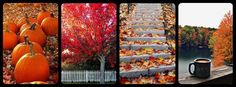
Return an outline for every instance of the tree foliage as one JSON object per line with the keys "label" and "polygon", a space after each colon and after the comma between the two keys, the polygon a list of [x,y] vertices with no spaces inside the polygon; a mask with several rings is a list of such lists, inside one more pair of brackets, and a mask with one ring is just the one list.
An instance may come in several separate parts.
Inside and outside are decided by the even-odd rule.
{"label": "tree foliage", "polygon": [[62,43],[61,45],[62,51],[62,60],[63,62],[67,62],[76,63],[85,62],[88,60],[100,60],[99,56],[103,56],[105,57],[107,62],[109,62],[110,66],[114,68],[116,60],[116,20],[117,22],[116,15],[116,5],[114,4],[101,4],[103,3],[96,4],[92,3],[88,4],[63,4],[62,9],[62,31],[61,29],[62,35],[61,39]]}
{"label": "tree foliage", "polygon": [[183,27],[179,26],[179,30],[178,34],[179,33],[178,37],[179,46],[185,47],[189,47],[204,46],[208,46],[210,37],[212,36],[212,33],[217,29],[211,28],[199,27],[193,26],[189,26],[187,25]]}
{"label": "tree foliage", "polygon": [[226,14],[225,15],[221,22],[219,26],[219,29],[214,32],[213,35],[210,40],[210,44],[209,47],[211,47],[213,51],[214,62],[213,63],[214,66],[219,66],[224,64],[225,62],[230,64],[233,63],[233,38],[232,40],[233,36],[233,26],[232,28],[233,17],[231,13],[230,12]]}

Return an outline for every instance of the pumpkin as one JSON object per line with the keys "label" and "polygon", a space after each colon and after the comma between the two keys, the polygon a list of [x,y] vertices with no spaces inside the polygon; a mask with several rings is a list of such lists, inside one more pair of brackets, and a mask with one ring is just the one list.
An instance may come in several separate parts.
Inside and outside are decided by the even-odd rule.
{"label": "pumpkin", "polygon": [[7,29],[4,29],[3,32],[3,50],[8,50],[13,49],[16,45],[18,41],[17,35],[13,32]]}
{"label": "pumpkin", "polygon": [[25,82],[20,84],[48,84],[48,82],[38,81],[34,81],[32,82]]}
{"label": "pumpkin", "polygon": [[18,29],[20,29],[22,25],[26,23],[26,19],[28,19],[31,23],[32,21],[32,23],[37,21],[33,18],[27,16],[29,15],[25,14],[25,17],[22,18],[18,20],[17,25]]}
{"label": "pumpkin", "polygon": [[30,48],[29,44],[33,44],[33,50],[37,53],[42,53],[43,55],[43,50],[41,46],[39,46],[41,45],[35,42],[29,42],[28,37],[26,36],[24,37],[25,41],[25,42],[18,44],[13,50],[11,56],[12,54],[12,65],[15,66],[18,60],[25,54],[30,52]]}
{"label": "pumpkin", "polygon": [[41,26],[46,35],[56,35],[58,32],[58,19],[54,17],[53,13],[51,13],[51,16],[46,18],[42,21]]}
{"label": "pumpkin", "polygon": [[49,78],[49,66],[48,61],[44,55],[40,53],[35,53],[33,49],[33,44],[30,44],[30,53],[28,53],[21,57],[17,63],[14,70],[14,76],[17,84],[18,83],[28,82],[37,81],[47,81]]}
{"label": "pumpkin", "polygon": [[[32,23],[27,19],[26,18],[26,23],[25,24],[21,26],[20,31],[21,32],[25,29],[29,29],[33,23]],[[40,24],[39,26],[37,23],[35,27],[37,28],[41,28]]]}
{"label": "pumpkin", "polygon": [[50,17],[50,12],[46,11],[43,5],[42,7],[42,11],[38,13],[37,18],[38,25],[39,24],[41,24],[42,20],[47,17]]}
{"label": "pumpkin", "polygon": [[35,24],[32,24],[30,28],[27,28],[23,30],[20,34],[20,42],[24,42],[24,36],[28,36],[28,37],[30,41],[39,43],[41,46],[45,46],[44,45],[46,41],[46,36],[44,32],[42,31],[41,27],[35,27],[38,25],[34,23]]}
{"label": "pumpkin", "polygon": [[6,28],[14,32],[15,33],[19,32],[18,31],[18,28],[16,24],[13,22],[3,22],[3,26],[6,26]]}
{"label": "pumpkin", "polygon": [[26,23],[21,26],[20,28],[20,32],[24,31],[23,30],[23,29],[28,28],[32,25],[29,20],[30,19],[26,19]]}

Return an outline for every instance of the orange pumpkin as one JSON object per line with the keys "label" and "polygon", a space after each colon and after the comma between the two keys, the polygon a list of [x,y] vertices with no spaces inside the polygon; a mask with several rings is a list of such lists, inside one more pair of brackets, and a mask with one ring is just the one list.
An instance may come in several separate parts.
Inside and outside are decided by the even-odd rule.
{"label": "orange pumpkin", "polygon": [[30,19],[26,19],[26,23],[21,26],[20,28],[20,32],[24,31],[23,30],[23,29],[28,28],[32,25],[29,20]]}
{"label": "orange pumpkin", "polygon": [[14,32],[15,33],[19,32],[18,31],[17,25],[13,22],[4,22],[3,25],[7,27],[6,28]]}
{"label": "orange pumpkin", "polygon": [[34,81],[32,82],[25,82],[20,84],[48,84],[48,82],[38,81]]}
{"label": "orange pumpkin", "polygon": [[8,50],[13,49],[16,45],[18,41],[17,35],[13,32],[7,29],[4,29],[3,32],[3,50]]}
{"label": "orange pumpkin", "polygon": [[20,42],[24,42],[24,36],[28,36],[30,41],[39,43],[41,46],[45,46],[44,45],[46,41],[46,36],[44,32],[42,31],[41,27],[35,27],[38,25],[34,23],[35,24],[32,24],[30,28],[27,28],[23,30],[20,34]]}
{"label": "orange pumpkin", "polygon": [[30,49],[29,44],[33,44],[33,49],[36,53],[40,53],[43,54],[43,50],[41,46],[39,46],[41,45],[35,42],[30,42],[29,43],[28,38],[29,37],[25,36],[25,42],[19,44],[13,49],[12,54],[12,65],[15,66],[18,60],[25,54],[30,52]]}
{"label": "orange pumpkin", "polygon": [[[25,24],[21,26],[20,31],[21,32],[25,29],[29,29],[33,23],[32,23],[27,19],[26,18],[26,23]],[[41,28],[40,24],[39,26],[37,23],[35,27],[37,28]]]}
{"label": "orange pumpkin", "polygon": [[44,18],[49,17],[50,17],[50,12],[46,11],[43,5],[42,10],[42,11],[38,13],[37,18],[38,24],[42,24],[40,23],[42,22]]}
{"label": "orange pumpkin", "polygon": [[51,17],[48,17],[43,20],[41,24],[41,26],[46,35],[56,35],[58,32],[58,19],[54,17],[53,13],[51,13]]}
{"label": "orange pumpkin", "polygon": [[17,25],[18,29],[20,29],[22,25],[26,23],[26,19],[27,19],[31,22],[33,23],[37,21],[33,18],[27,16],[29,15],[25,14],[25,17],[24,17],[19,20],[18,19]]}
{"label": "orange pumpkin", "polygon": [[37,81],[47,81],[49,77],[49,66],[48,61],[45,56],[40,53],[35,53],[33,49],[33,45],[31,43],[30,46],[30,53],[28,53],[21,57],[17,63],[14,70],[14,76],[17,84],[18,83],[28,82]]}

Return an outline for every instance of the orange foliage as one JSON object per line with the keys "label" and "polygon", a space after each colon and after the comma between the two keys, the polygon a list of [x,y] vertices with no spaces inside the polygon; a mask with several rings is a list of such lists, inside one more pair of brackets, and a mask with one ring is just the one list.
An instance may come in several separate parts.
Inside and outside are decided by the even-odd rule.
{"label": "orange foliage", "polygon": [[226,62],[227,63],[232,63],[233,61],[233,46],[232,48],[233,42],[232,44],[233,38],[232,40],[233,35],[232,20],[233,22],[232,15],[230,12],[226,14],[225,15],[221,22],[219,26],[219,29],[214,32],[212,38],[215,39],[215,43],[213,45],[213,58],[214,56],[213,66],[216,67],[222,65]]}

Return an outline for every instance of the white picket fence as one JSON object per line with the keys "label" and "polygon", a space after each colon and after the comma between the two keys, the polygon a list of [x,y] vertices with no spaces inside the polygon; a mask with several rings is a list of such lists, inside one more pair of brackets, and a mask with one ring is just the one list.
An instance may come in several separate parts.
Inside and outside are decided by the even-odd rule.
{"label": "white picket fence", "polygon": [[[61,76],[62,74],[61,81],[64,82],[99,82],[100,80],[100,71],[93,71],[89,70],[85,70],[83,71],[62,71]],[[105,82],[115,82],[116,80],[116,71],[105,71]]]}

